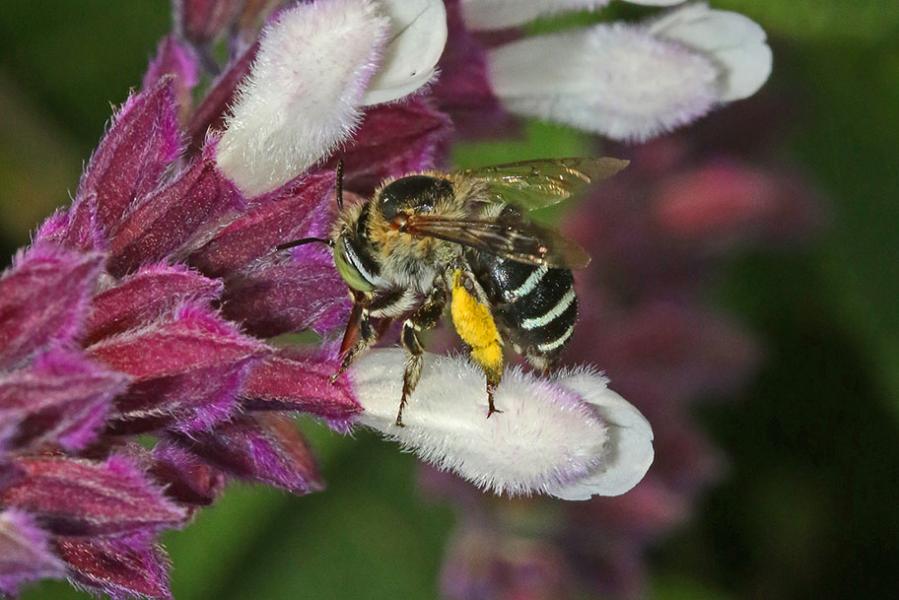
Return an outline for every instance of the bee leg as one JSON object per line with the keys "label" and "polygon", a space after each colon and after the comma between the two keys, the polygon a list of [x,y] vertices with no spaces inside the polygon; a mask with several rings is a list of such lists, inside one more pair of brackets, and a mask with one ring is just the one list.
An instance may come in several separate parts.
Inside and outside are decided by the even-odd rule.
{"label": "bee leg", "polygon": [[418,383],[421,376],[423,347],[418,337],[411,320],[405,320],[401,337],[402,344],[407,353],[407,358],[403,378],[402,394],[395,423],[399,427],[405,427],[402,418],[403,412],[408,400]]}
{"label": "bee leg", "polygon": [[488,400],[488,418],[495,413],[502,412],[494,406],[494,392],[502,377],[504,363],[502,339],[489,306],[479,300],[466,286],[466,274],[458,268],[453,273],[451,312],[455,329],[464,342],[469,346],[471,358],[485,374]]}
{"label": "bee leg", "polygon": [[339,369],[330,377],[330,382],[334,383],[352,364],[357,357],[376,342],[379,336],[379,332],[372,324],[368,309],[354,306],[353,315],[347,327],[347,331],[344,337],[345,347],[358,333],[358,338],[347,348],[343,348],[343,357]]}
{"label": "bee leg", "polygon": [[424,349],[419,337],[420,332],[434,327],[438,322],[444,310],[446,301],[446,294],[442,287],[436,286],[428,298],[404,323],[401,338],[402,345],[407,352],[407,358],[405,366],[402,395],[395,424],[400,427],[404,426],[402,419],[403,412],[409,398],[415,389],[420,379],[422,367],[422,356]]}
{"label": "bee leg", "polygon": [[497,380],[493,380],[490,373],[486,373],[486,378],[487,376],[486,388],[488,399],[488,412],[487,416],[488,420],[494,413],[502,413],[503,411],[495,407],[494,398],[494,394],[499,381]]}

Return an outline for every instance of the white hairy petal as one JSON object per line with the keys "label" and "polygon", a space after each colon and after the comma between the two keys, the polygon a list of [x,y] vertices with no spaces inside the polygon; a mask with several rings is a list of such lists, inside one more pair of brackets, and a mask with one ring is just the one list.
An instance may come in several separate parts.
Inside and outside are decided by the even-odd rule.
{"label": "white hairy petal", "polygon": [[683,3],[687,0],[624,0],[628,3],[649,6],[672,6]]}
{"label": "white hairy petal", "polygon": [[391,29],[384,55],[383,65],[374,76],[363,98],[363,104],[370,105],[391,101],[410,94],[430,81],[436,72],[436,65],[444,49],[447,38],[446,11],[442,0],[381,0],[380,4],[390,19]]}
{"label": "white hairy petal", "polygon": [[766,41],[766,33],[757,23],[738,13],[711,9],[704,3],[689,5],[669,13],[651,25],[650,31],[659,37],[678,42],[711,58],[720,69],[719,82],[719,100],[725,102],[742,99],[754,94],[767,80],[772,70],[772,52]]}
{"label": "white hairy petal", "polygon": [[399,348],[374,350],[358,360],[350,372],[357,398],[364,408],[358,422],[375,429],[413,451],[425,461],[451,471],[485,489],[501,494],[517,495],[539,493],[570,499],[584,499],[594,495],[619,495],[629,490],[641,480],[652,460],[652,434],[649,425],[638,411],[606,387],[606,378],[588,371],[564,372],[552,379],[543,379],[516,369],[508,369],[495,395],[496,407],[503,411],[488,418],[484,374],[464,357],[425,355],[421,381],[405,409],[403,429],[393,424],[401,395],[405,355]]}
{"label": "white hairy petal", "polygon": [[[506,28],[521,25],[540,17],[581,10],[594,10],[606,6],[611,0],[462,0],[461,5],[465,22],[468,27],[475,30],[489,30]],[[686,0],[624,0],[634,4],[662,6],[670,6],[684,2]]]}
{"label": "white hairy petal", "polygon": [[471,29],[486,30],[506,28],[523,24],[542,16],[570,11],[600,8],[608,4],[610,0],[462,0],[461,5],[466,25]]}
{"label": "white hairy petal", "polygon": [[574,31],[526,38],[496,48],[489,53],[490,76],[494,91],[506,108],[514,113],[556,121],[621,140],[643,140],[692,121],[708,112],[718,99],[717,81],[719,69],[708,58],[677,43],[655,37],[646,27],[616,24],[595,26]]}
{"label": "white hairy petal", "polygon": [[376,68],[389,28],[388,19],[381,15],[378,4],[370,0],[319,0],[313,3],[301,3],[286,11],[263,32],[260,47],[249,76],[241,86],[217,149],[216,159],[219,166],[247,195],[256,195],[273,189],[294,177],[323,157],[349,136],[360,118],[358,108],[367,85]]}
{"label": "white hairy petal", "polygon": [[652,429],[648,421],[635,407],[611,390],[596,385],[596,375],[588,373],[573,373],[563,378],[564,386],[577,392],[584,401],[594,406],[602,420],[607,424],[612,447],[616,449],[593,474],[569,485],[551,490],[551,495],[570,500],[587,500],[593,495],[613,496],[623,494],[639,482],[648,470],[654,458]]}

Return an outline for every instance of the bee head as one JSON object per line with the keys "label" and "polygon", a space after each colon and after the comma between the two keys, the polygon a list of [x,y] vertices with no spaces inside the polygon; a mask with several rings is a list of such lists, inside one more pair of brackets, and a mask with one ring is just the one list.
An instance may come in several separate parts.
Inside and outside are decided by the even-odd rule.
{"label": "bee head", "polygon": [[383,187],[377,195],[378,208],[387,220],[391,220],[402,212],[413,212],[424,213],[431,212],[439,202],[452,197],[453,193],[452,184],[446,179],[424,175],[412,175],[397,179]]}

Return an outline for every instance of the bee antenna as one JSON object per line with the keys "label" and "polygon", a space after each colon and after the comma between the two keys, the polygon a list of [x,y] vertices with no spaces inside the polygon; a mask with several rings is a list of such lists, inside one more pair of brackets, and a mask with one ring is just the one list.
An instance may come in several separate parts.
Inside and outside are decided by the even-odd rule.
{"label": "bee antenna", "polygon": [[332,240],[324,238],[312,237],[307,237],[278,245],[275,250],[280,251],[311,243],[323,243],[329,246],[333,246]]}
{"label": "bee antenna", "polygon": [[344,166],[344,162],[342,158],[340,158],[337,163],[336,170],[336,200],[339,211],[343,209],[343,186]]}

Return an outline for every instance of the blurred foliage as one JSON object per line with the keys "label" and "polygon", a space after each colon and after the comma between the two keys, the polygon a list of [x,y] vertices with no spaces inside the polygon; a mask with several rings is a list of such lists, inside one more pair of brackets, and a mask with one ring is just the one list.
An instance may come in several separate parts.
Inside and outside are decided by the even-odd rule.
{"label": "blurred foliage", "polygon": [[763,24],[767,31],[774,36],[802,40],[830,40],[847,39],[860,42],[875,42],[899,34],[899,3],[888,0],[718,0],[711,3],[717,8],[736,10]]}
{"label": "blurred foliage", "polygon": [[[720,284],[716,300],[735,310],[763,339],[769,357],[758,379],[737,403],[707,407],[700,415],[731,462],[728,480],[699,504],[695,521],[650,556],[656,574],[650,593],[656,599],[763,597],[887,597],[899,589],[898,512],[899,435],[899,173],[895,159],[899,134],[899,3],[879,0],[717,0],[715,6],[743,11],[763,24],[774,39],[777,65],[770,87],[793,104],[789,143],[782,150],[783,162],[801,167],[830,203],[829,227],[811,248],[795,255],[757,252],[738,261]],[[260,488],[233,486],[218,505],[203,512],[192,526],[167,538],[174,565],[174,587],[177,598],[434,598],[444,541],[453,521],[449,509],[424,502],[415,489],[413,459],[366,433],[343,439],[316,425],[303,423],[319,453],[329,490],[303,499]],[[28,231],[76,188],[78,169],[100,137],[112,103],[120,103],[137,83],[158,39],[170,27],[166,0],[107,1],[8,0],[0,13],[0,239],[7,256],[28,239]],[[532,123],[520,141],[464,146],[454,156],[462,164],[473,164],[584,152],[586,138],[566,129]],[[26,599],[82,598],[59,582],[32,588]],[[646,12],[619,4],[613,10],[626,16]]]}

